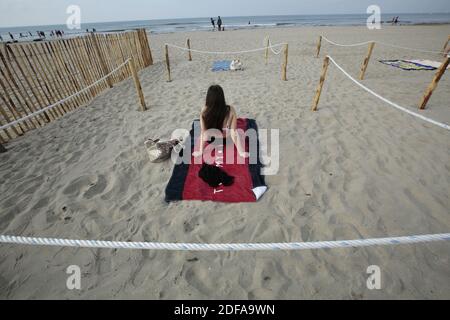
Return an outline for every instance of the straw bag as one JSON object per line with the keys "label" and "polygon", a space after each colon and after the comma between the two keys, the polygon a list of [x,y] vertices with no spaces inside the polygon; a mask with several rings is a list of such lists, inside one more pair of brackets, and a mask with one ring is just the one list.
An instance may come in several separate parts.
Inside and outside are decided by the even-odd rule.
{"label": "straw bag", "polygon": [[165,142],[161,142],[160,139],[152,140],[154,139],[149,139],[145,142],[145,146],[151,162],[154,163],[158,163],[163,162],[167,160],[171,157],[172,151],[175,147],[175,152],[180,152],[182,148],[181,145],[181,141],[177,139]]}

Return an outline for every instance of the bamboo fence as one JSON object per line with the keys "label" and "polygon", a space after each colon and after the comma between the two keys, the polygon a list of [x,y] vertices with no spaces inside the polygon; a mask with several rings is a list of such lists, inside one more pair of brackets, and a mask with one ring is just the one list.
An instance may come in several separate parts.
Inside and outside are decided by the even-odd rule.
{"label": "bamboo fence", "polygon": [[[110,33],[92,33],[72,38],[37,42],[29,42],[9,44],[0,44],[0,127],[29,115],[66,98],[84,89],[111,72],[131,57],[134,61],[137,72],[153,64],[151,50],[145,29]],[[43,126],[61,117],[66,113],[86,105],[99,94],[110,87],[132,76],[131,68],[122,68],[88,90],[70,99],[53,109],[44,112],[4,130],[0,130],[0,144],[22,135],[29,131]]]}

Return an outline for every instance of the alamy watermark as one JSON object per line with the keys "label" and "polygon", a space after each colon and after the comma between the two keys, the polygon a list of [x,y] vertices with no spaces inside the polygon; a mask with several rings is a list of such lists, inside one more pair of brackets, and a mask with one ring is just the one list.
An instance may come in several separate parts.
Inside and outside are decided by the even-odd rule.
{"label": "alamy watermark", "polygon": [[[195,125],[194,130],[194,142],[189,131],[185,129],[177,129],[172,134],[172,139],[182,140],[182,144],[183,152],[181,157],[176,148],[172,154],[172,161],[175,165],[184,164],[195,164],[199,165],[205,163],[219,167],[236,164],[242,165],[247,163],[250,165],[262,165],[261,175],[276,175],[280,167],[280,152],[279,129],[261,129],[257,131],[254,129],[249,129],[245,131],[241,129],[233,130],[225,129],[224,131],[211,129],[203,132],[205,146],[202,153],[199,153],[199,146],[201,131],[199,127]],[[238,144],[247,150],[243,153],[239,153],[238,148]],[[217,137],[206,143],[208,139],[204,137]],[[227,148],[227,145],[236,145],[236,147]],[[231,136],[235,136],[234,140]]]}
{"label": "alamy watermark", "polygon": [[66,282],[66,286],[68,290],[81,290],[81,270],[79,266],[75,265],[72,265],[67,268],[66,272],[69,276]]}
{"label": "alamy watermark", "polygon": [[369,276],[366,283],[369,290],[381,290],[382,285],[381,280],[381,269],[380,267],[376,265],[372,265],[367,268],[367,274],[369,274]]}
{"label": "alamy watermark", "polygon": [[71,5],[67,7],[66,12],[69,16],[66,21],[67,28],[70,30],[77,30],[81,29],[81,10],[80,6],[76,5]]}
{"label": "alamy watermark", "polygon": [[381,29],[381,8],[377,5],[372,5],[367,8],[367,14],[371,15],[370,16],[367,20],[367,28],[370,30],[377,30]]}

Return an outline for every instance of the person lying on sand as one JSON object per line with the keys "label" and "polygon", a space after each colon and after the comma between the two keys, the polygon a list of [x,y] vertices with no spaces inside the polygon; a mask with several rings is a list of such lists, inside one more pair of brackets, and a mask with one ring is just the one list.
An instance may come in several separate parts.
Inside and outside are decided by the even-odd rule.
{"label": "person lying on sand", "polygon": [[201,121],[201,133],[199,150],[193,153],[194,157],[199,157],[203,155],[205,144],[205,142],[210,140],[213,136],[208,133],[208,130],[217,130],[222,131],[222,136],[217,138],[226,138],[230,136],[236,147],[240,156],[247,159],[249,155],[244,149],[241,141],[238,136],[237,125],[237,114],[235,108],[227,105],[223,89],[218,85],[214,85],[209,88],[207,95],[205,107],[202,109],[200,117]]}

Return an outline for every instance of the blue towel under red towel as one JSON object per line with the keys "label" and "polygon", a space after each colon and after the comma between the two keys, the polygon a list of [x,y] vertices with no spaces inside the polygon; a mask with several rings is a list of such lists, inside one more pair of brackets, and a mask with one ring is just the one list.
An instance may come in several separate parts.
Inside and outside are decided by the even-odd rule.
{"label": "blue towel under red towel", "polygon": [[[234,148],[235,160],[233,164],[224,163],[222,168],[226,173],[234,178],[234,183],[230,186],[220,186],[216,188],[211,187],[199,177],[199,173],[202,168],[202,164],[194,164],[194,160],[192,156],[191,164],[186,164],[182,163],[175,166],[172,176],[166,189],[166,202],[186,200],[193,200],[223,202],[229,203],[252,202],[257,202],[267,190],[265,180],[261,173],[262,165],[258,158],[257,164],[249,164],[250,160],[246,159],[245,164],[237,164],[237,151],[234,143],[224,143],[223,154],[220,156],[226,159],[227,151],[231,152],[230,148]],[[255,120],[247,119],[238,119],[238,129],[247,130],[251,129],[258,130],[257,125]],[[193,123],[191,134],[191,150],[194,150],[194,144],[200,137],[194,137],[194,128],[199,126],[198,120]],[[257,151],[259,156],[260,148],[258,138],[258,144]],[[246,141],[246,150],[249,151],[248,141]],[[183,157],[183,150],[180,156]]]}

